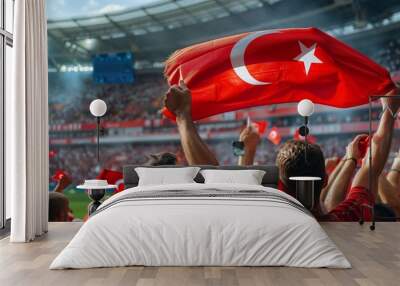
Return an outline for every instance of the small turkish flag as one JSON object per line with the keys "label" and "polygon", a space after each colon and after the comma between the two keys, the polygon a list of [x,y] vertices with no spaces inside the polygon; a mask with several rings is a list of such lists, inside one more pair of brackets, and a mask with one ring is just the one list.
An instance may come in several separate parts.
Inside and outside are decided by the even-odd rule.
{"label": "small turkish flag", "polygon": [[282,139],[280,134],[278,128],[274,127],[272,127],[268,135],[268,139],[275,145],[279,145]]}
{"label": "small turkish flag", "polygon": [[53,180],[58,182],[59,181],[64,177],[68,177],[68,175],[64,170],[60,169],[58,169],[52,177]]}
{"label": "small turkish flag", "polygon": [[118,171],[103,169],[97,177],[97,179],[108,180],[106,181],[110,184],[117,185],[118,187],[116,191],[119,192],[123,191],[125,187],[123,181],[123,173]]}
{"label": "small turkish flag", "polygon": [[[351,107],[368,103],[371,95],[385,94],[395,87],[391,79],[388,71],[354,49],[315,28],[297,28],[295,29],[269,30],[241,34],[218,39],[188,47],[176,52],[166,61],[165,74],[170,85],[177,84],[182,78],[192,92],[192,118],[196,120],[217,114],[250,107],[300,101],[306,98],[316,103],[339,107]],[[176,116],[165,108],[162,113],[173,120]]]}
{"label": "small turkish flag", "polygon": [[256,127],[258,134],[259,132],[259,136],[260,135],[264,134],[267,127],[267,122],[265,121],[255,121],[251,123]]}

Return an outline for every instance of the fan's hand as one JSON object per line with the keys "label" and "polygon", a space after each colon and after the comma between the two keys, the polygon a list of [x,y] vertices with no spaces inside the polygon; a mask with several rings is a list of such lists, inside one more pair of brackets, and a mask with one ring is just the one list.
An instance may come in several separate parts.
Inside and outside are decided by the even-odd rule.
{"label": "fan's hand", "polygon": [[254,127],[250,126],[248,126],[241,131],[239,139],[240,141],[244,142],[245,148],[254,149],[256,148],[260,141],[260,136],[258,132],[256,131]]}
{"label": "fan's hand", "polygon": [[385,95],[389,97],[382,98],[382,105],[384,109],[387,108],[391,113],[393,117],[395,116],[398,111],[398,110],[400,107],[400,98],[395,98],[389,96],[400,95],[400,91],[399,88],[395,88]]}
{"label": "fan's hand", "polygon": [[184,81],[180,80],[179,85],[174,85],[170,87],[164,98],[164,104],[167,109],[173,113],[178,117],[184,117],[191,116],[191,93],[184,82]]}

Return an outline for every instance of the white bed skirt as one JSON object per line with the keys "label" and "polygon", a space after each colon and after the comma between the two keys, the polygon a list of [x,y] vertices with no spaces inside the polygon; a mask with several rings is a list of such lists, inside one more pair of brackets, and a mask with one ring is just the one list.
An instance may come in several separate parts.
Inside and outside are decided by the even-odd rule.
{"label": "white bed skirt", "polygon": [[[132,188],[112,197],[102,205],[105,209],[89,219],[82,227],[70,243],[52,263],[49,269],[109,267],[135,265],[156,266],[279,266],[349,268],[351,265],[313,217],[289,205],[256,199],[212,198],[155,199],[122,201],[115,205],[111,204],[121,196],[134,192],[152,190],[204,190],[204,184],[186,184],[182,185]],[[211,186],[218,190],[255,189],[290,198],[286,194],[274,189],[259,186],[215,184]]]}

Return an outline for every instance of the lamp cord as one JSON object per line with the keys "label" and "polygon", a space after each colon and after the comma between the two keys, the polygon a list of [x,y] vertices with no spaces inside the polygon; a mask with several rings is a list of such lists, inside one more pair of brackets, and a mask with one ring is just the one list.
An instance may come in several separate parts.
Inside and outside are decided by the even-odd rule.
{"label": "lamp cord", "polygon": [[97,163],[99,167],[100,165],[99,150],[99,141],[100,133],[99,135],[100,131],[100,117],[97,117]]}
{"label": "lamp cord", "polygon": [[306,116],[304,117],[305,123],[305,137],[304,135],[305,143],[305,163],[308,164],[307,155],[308,143],[307,139],[308,133],[307,131],[308,127],[308,116]]}

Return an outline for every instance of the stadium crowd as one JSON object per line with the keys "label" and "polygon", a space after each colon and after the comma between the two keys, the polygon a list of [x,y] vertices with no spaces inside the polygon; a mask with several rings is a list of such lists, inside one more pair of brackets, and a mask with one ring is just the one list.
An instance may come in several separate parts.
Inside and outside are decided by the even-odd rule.
{"label": "stadium crowd", "polygon": [[[101,165],[103,169],[107,169],[121,171],[123,166],[129,164],[141,164],[147,161],[149,155],[164,152],[169,152],[177,154],[178,164],[187,164],[180,143],[171,143],[122,144],[110,145],[105,145],[101,146]],[[50,174],[53,175],[59,170],[63,170],[71,177],[73,185],[78,185],[86,178],[94,178],[98,175],[100,170],[97,166],[96,147],[92,145],[78,145],[76,146],[64,146],[60,147],[52,146],[52,152],[56,153],[50,159]],[[353,138],[354,134],[344,134],[336,136],[320,136],[316,138],[316,143],[321,146],[327,158],[334,157],[341,157],[345,155],[347,145]],[[231,141],[222,141],[208,140],[207,143],[216,155],[221,165],[233,165],[237,163],[237,157],[233,154]],[[260,141],[254,163],[260,165],[273,164],[280,145],[275,145],[263,136]],[[395,136],[386,168],[387,170],[397,153],[396,146],[400,146],[400,136]],[[283,138],[283,142],[292,138]]]}
{"label": "stadium crowd", "polygon": [[74,87],[67,86],[69,81],[68,76],[64,77],[62,73],[58,73],[49,75],[49,92],[50,96],[49,105],[49,121],[50,125],[55,124],[80,123],[93,122],[93,117],[89,111],[89,106],[91,101],[97,98],[104,100],[107,104],[108,110],[104,120],[115,121],[123,121],[141,118],[153,118],[161,107],[160,96],[167,88],[165,81],[160,75],[141,75],[133,85],[129,84],[94,84],[90,75],[86,73],[74,79],[79,83]]}
{"label": "stadium crowd", "polygon": [[[319,124],[327,124],[346,123],[365,122],[369,121],[369,113],[364,111],[366,110],[364,109],[359,110],[343,111],[339,113],[335,111],[321,113],[317,113],[310,119],[312,124],[318,125]],[[269,123],[277,127],[281,127],[298,126],[302,124],[302,119],[296,114],[289,116],[284,116],[276,117],[269,119]],[[372,120],[376,120],[379,119],[380,111],[378,108],[374,108],[371,115]]]}
{"label": "stadium crowd", "polygon": [[386,45],[375,54],[374,57],[378,63],[385,67],[391,72],[395,72],[400,71],[400,39],[393,39],[386,43]]}
{"label": "stadium crowd", "polygon": [[[79,84],[69,87],[69,82],[56,74],[49,77],[49,118],[50,124],[59,124],[93,122],[93,118],[90,114],[88,108],[91,101],[96,98],[104,99],[109,108],[105,119],[111,121],[123,121],[141,118],[144,119],[159,118],[158,110],[163,106],[160,95],[164,93],[168,88],[163,78],[158,75],[140,75],[134,85],[119,84],[95,85],[89,75],[79,77]],[[170,152],[177,155],[178,164],[207,163],[218,163],[224,165],[237,164],[237,158],[233,155],[230,141],[207,140],[206,144],[209,148],[211,160],[202,162],[195,161],[184,151],[185,147],[178,143],[129,144],[103,145],[101,151],[101,169],[121,170],[123,165],[130,164],[141,164],[149,160],[146,155],[163,152]],[[55,155],[50,158],[50,175],[55,174],[59,170],[65,171],[69,176],[73,185],[79,184],[86,178],[95,178],[101,170],[97,166],[95,146],[50,146]],[[351,203],[370,205],[374,202],[385,203],[396,216],[400,216],[400,206],[397,202],[398,194],[394,196],[390,186],[393,180],[385,180],[381,175],[379,188],[376,198],[365,197],[359,200],[364,192],[358,188]],[[354,134],[339,134],[335,136],[321,136],[317,138],[317,143],[323,151],[325,158],[347,158],[349,147],[354,140]],[[294,144],[288,144],[275,145],[263,137],[257,145],[252,163],[257,164],[270,164],[274,162],[284,148],[302,148]],[[370,115],[364,110],[350,112],[315,114],[311,119],[312,124],[367,122]],[[377,54],[376,60],[393,71],[400,71],[400,44],[399,40],[389,42],[388,46]],[[385,172],[391,173],[392,168],[399,170],[397,153],[400,140],[397,135],[394,139],[391,150],[385,163]],[[282,127],[299,126],[302,122],[298,116],[283,116],[269,119],[271,126]],[[335,214],[337,220],[354,220],[357,215],[353,213],[351,217],[343,216],[343,211]],[[328,209],[333,210],[349,197],[341,193],[341,200],[332,204]],[[381,110],[375,109],[372,114],[374,119],[381,119]],[[352,179],[363,167],[353,171]],[[351,179],[347,183],[347,189],[351,184]],[[291,138],[282,138],[286,141]]]}
{"label": "stadium crowd", "polygon": [[[55,174],[59,170],[64,171],[71,179],[73,185],[77,185],[83,182],[84,178],[96,178],[101,170],[97,166],[97,158],[96,147],[91,145],[84,145],[82,146],[71,146],[58,148],[53,146],[54,155],[50,157],[50,174]],[[122,144],[101,146],[101,153],[100,157],[102,169],[106,169],[122,171],[123,165],[130,164],[142,164],[147,161],[149,155],[162,152],[170,152],[178,155],[180,162],[184,163],[179,156],[180,150],[178,144]]]}

